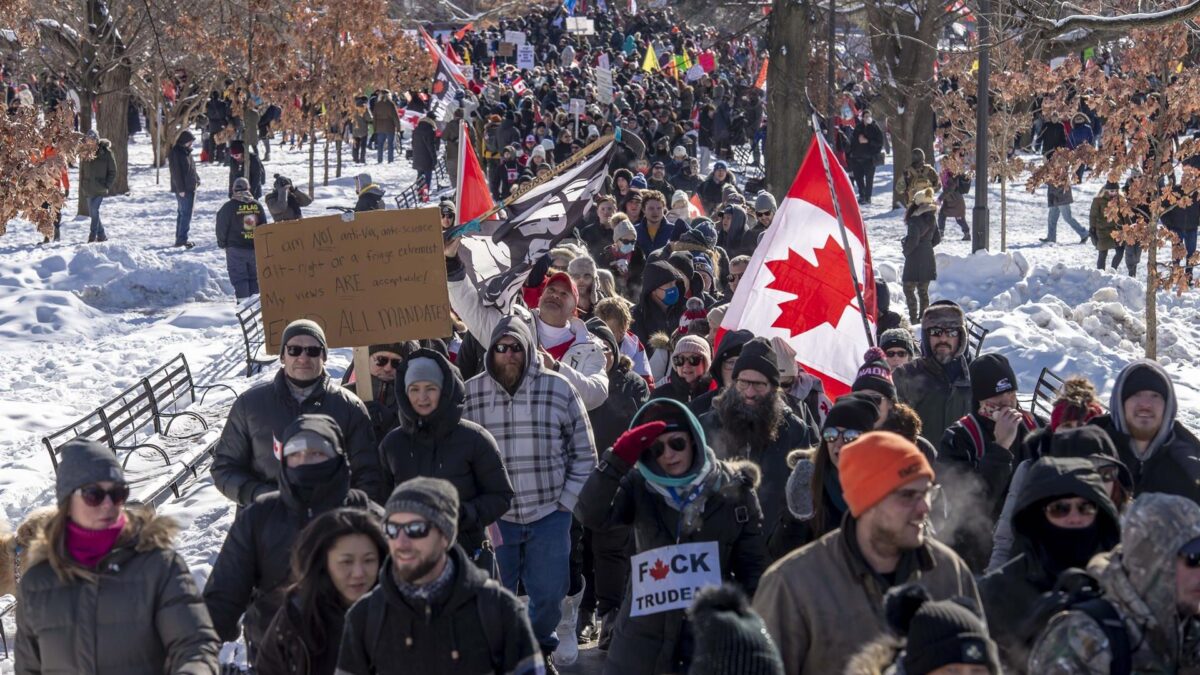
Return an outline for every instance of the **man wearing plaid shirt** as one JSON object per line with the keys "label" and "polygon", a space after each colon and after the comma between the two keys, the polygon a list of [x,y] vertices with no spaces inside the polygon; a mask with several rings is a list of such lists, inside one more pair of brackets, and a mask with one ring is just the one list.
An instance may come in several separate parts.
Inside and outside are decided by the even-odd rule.
{"label": "man wearing plaid shirt", "polygon": [[467,381],[463,417],[485,427],[497,440],[515,495],[510,509],[491,530],[504,586],[515,592],[520,581],[529,597],[529,614],[535,635],[547,657],[559,646],[555,629],[561,618],[561,603],[568,590],[571,515],[585,481],[596,464],[596,452],[586,409],[577,391],[564,376],[542,366],[529,325],[515,314],[502,318],[491,333],[484,372]]}

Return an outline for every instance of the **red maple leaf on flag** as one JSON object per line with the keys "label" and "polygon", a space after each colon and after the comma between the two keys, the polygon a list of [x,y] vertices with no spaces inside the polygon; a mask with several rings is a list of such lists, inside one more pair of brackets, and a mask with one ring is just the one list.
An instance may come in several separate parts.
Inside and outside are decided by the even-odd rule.
{"label": "red maple leaf on flag", "polygon": [[660,558],[659,558],[649,572],[651,577],[655,580],[662,580],[668,575],[669,569]]}
{"label": "red maple leaf on flag", "polygon": [[856,299],[856,290],[848,270],[844,251],[831,234],[824,246],[815,250],[817,262],[814,266],[789,247],[786,260],[775,260],[764,263],[775,277],[766,287],[794,295],[796,299],[786,301],[779,306],[781,313],[771,326],[790,330],[791,338],[827,323],[835,328],[846,307],[853,307]]}

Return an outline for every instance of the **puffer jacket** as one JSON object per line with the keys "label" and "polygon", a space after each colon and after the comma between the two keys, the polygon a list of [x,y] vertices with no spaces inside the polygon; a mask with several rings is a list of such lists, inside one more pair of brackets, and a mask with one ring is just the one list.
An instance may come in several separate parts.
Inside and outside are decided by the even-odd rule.
{"label": "puffer jacket", "polygon": [[922,422],[921,436],[937,447],[946,429],[971,411],[972,394],[966,357],[967,340],[964,326],[958,350],[949,364],[941,364],[930,354],[928,336],[922,331],[921,346],[922,356],[899,367],[892,373],[899,400],[915,409]]}
{"label": "puffer jacket", "polygon": [[[787,456],[792,450],[813,448],[819,444],[819,431],[796,415],[781,397],[778,405],[783,406],[783,424],[775,441],[766,447],[751,447],[724,431],[719,409],[719,404],[699,418],[709,443],[719,459],[726,460],[747,459],[758,467],[762,474],[762,481],[757,490],[758,497],[764,516],[764,540],[769,539],[779,521],[781,512],[786,509],[786,485],[792,470],[787,466]],[[736,391],[728,389],[722,395],[738,395]]]}
{"label": "puffer jacket", "polygon": [[[1178,401],[1171,378],[1162,367],[1154,361],[1139,360],[1121,372],[1115,381],[1109,404],[1110,413],[1093,419],[1091,423],[1103,429],[1112,439],[1118,451],[1119,458],[1131,472],[1135,497],[1148,492],[1156,492],[1179,495],[1200,502],[1200,439],[1177,420]],[[1132,448],[1123,409],[1123,394],[1128,377],[1135,367],[1153,369],[1167,382],[1168,391],[1162,424],[1156,437],[1151,440],[1143,457],[1138,457]]]}
{"label": "puffer jacket", "polygon": [[[761,579],[753,604],[780,650],[786,675],[817,673],[841,673],[852,656],[863,646],[889,631],[882,600],[890,585],[869,567],[857,544],[855,519],[848,513],[841,528],[790,554],[773,564]],[[935,601],[964,596],[981,605],[974,578],[967,566],[951,549],[928,537],[922,547],[904,553],[895,574],[894,586],[915,582],[922,584]]]}
{"label": "puffer jacket", "polygon": [[351,473],[352,486],[365,492],[373,500],[382,505],[389,493],[380,470],[377,444],[369,416],[363,403],[352,393],[345,390],[325,374],[305,401],[298,403],[290,390],[284,372],[280,370],[272,382],[259,384],[242,394],[233,405],[215,450],[211,471],[214,484],[227,497],[245,508],[259,496],[276,490],[280,463],[274,455],[274,442],[299,415],[309,413],[327,414],[336,421],[346,441],[346,453]]}
{"label": "puffer jacket", "polygon": [[[1146,494],[1138,498],[1122,518],[1122,541],[1109,556],[1096,557],[1089,566],[1089,571],[1098,576],[1104,594],[1123,621],[1132,651],[1132,673],[1193,673],[1200,663],[1196,650],[1194,619],[1181,619],[1175,603],[1176,584],[1175,565],[1170,563],[1183,545],[1200,536],[1200,514],[1184,499],[1174,495]],[[1104,632],[1096,622],[1078,610],[1061,612],[1053,617],[1034,645],[1029,661],[1029,673],[1057,675],[1108,675],[1112,652]]]}
{"label": "puffer jacket", "polygon": [[[599,531],[621,525],[631,526],[636,554],[675,544],[716,541],[722,579],[735,581],[748,595],[753,593],[766,566],[765,542],[762,532],[762,514],[755,491],[760,471],[750,463],[722,463],[706,445],[700,422],[679,402],[666,399],[647,404],[630,423],[636,427],[647,409],[661,405],[675,406],[687,416],[695,447],[702,448],[707,457],[698,460],[712,466],[696,504],[703,504],[699,521],[690,532],[684,529],[681,510],[652,487],[641,468],[635,468],[609,450],[587,481],[575,512],[585,526]],[[618,615],[604,671],[606,675],[681,673],[686,615],[679,609],[631,618],[631,592],[628,587]]]}
{"label": "puffer jacket", "polygon": [[[1052,590],[1060,573],[1070,566],[1084,567],[1091,556],[1112,549],[1120,540],[1119,515],[1091,461],[1083,458],[1044,458],[1033,465],[1021,491],[1013,524],[1015,558],[980,580],[979,587],[991,635],[998,643],[1007,673],[1024,674],[1030,648],[1043,626],[1037,625],[1032,612],[1042,594]],[[1073,565],[1059,566],[1048,554],[1044,539],[1050,535],[1043,509],[1048,500],[1070,496],[1085,498],[1098,506],[1095,523],[1087,530],[1095,536],[1090,547],[1080,551],[1080,560]]]}
{"label": "puffer jacket", "polygon": [[460,547],[455,545],[449,551],[455,575],[449,597],[443,602],[430,605],[405,599],[398,590],[391,558],[383,561],[378,584],[351,607],[346,616],[337,669],[339,675],[398,675],[408,673],[497,673],[516,675],[533,675],[544,672],[544,661],[524,608],[518,599],[472,564]]}
{"label": "puffer jacket", "polygon": [[164,674],[217,675],[220,644],[207,610],[184,559],[175,551],[171,542],[178,530],[177,522],[141,509],[126,509],[127,523],[111,552],[91,571],[72,567],[70,580],[60,579],[48,562],[50,543],[42,532],[29,549],[27,570],[20,580],[19,601],[16,609],[15,672],[22,675],[160,675]]}
{"label": "puffer jacket", "polygon": [[[303,500],[284,473],[278,491],[262,495],[237,514],[216,559],[204,591],[204,598],[217,632],[223,641],[235,641],[239,635],[238,622],[244,613],[246,634],[252,644],[262,642],[269,624],[283,603],[284,587],[290,576],[289,554],[299,534],[312,519],[327,511],[341,507],[355,508],[367,511],[382,520],[384,511],[361,491],[350,488],[350,473],[343,456],[339,454],[340,467],[333,479],[319,487],[308,500]],[[281,433],[281,444],[287,440]]]}
{"label": "puffer jacket", "polygon": [[442,478],[452,483],[459,494],[458,543],[473,557],[485,539],[484,530],[508,510],[514,494],[492,433],[475,423],[463,418],[464,384],[456,371],[440,353],[429,349],[420,349],[410,355],[396,373],[397,381],[403,382],[411,359],[425,357],[437,362],[443,374],[443,385],[437,409],[427,417],[419,417],[403,390],[396,393],[401,425],[385,437],[380,447],[385,483],[389,490],[404,481],[419,476]]}
{"label": "puffer jacket", "polygon": [[932,205],[925,205],[915,208],[907,222],[907,233],[901,243],[904,256],[904,265],[902,275],[902,282],[929,282],[937,279],[937,269],[934,248],[941,240],[936,221],[936,208]]}

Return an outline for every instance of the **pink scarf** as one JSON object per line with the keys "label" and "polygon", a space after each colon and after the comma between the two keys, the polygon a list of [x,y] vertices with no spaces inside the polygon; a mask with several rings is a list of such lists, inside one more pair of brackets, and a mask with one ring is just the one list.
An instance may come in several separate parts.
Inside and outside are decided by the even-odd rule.
{"label": "pink scarf", "polygon": [[89,530],[68,520],[65,541],[67,552],[78,562],[88,569],[92,568],[111,551],[127,522],[125,514],[123,510],[118,520],[112,527],[99,530]]}

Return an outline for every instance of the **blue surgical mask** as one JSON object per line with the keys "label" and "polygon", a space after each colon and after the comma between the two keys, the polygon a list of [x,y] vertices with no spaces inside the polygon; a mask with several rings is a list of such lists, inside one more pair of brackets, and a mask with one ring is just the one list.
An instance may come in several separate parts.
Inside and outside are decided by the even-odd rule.
{"label": "blue surgical mask", "polygon": [[619,252],[622,254],[628,254],[632,252],[635,248],[635,244],[620,244],[618,247]]}
{"label": "blue surgical mask", "polygon": [[672,287],[665,292],[662,301],[665,306],[672,306],[678,302],[680,295],[679,289],[676,287]]}

